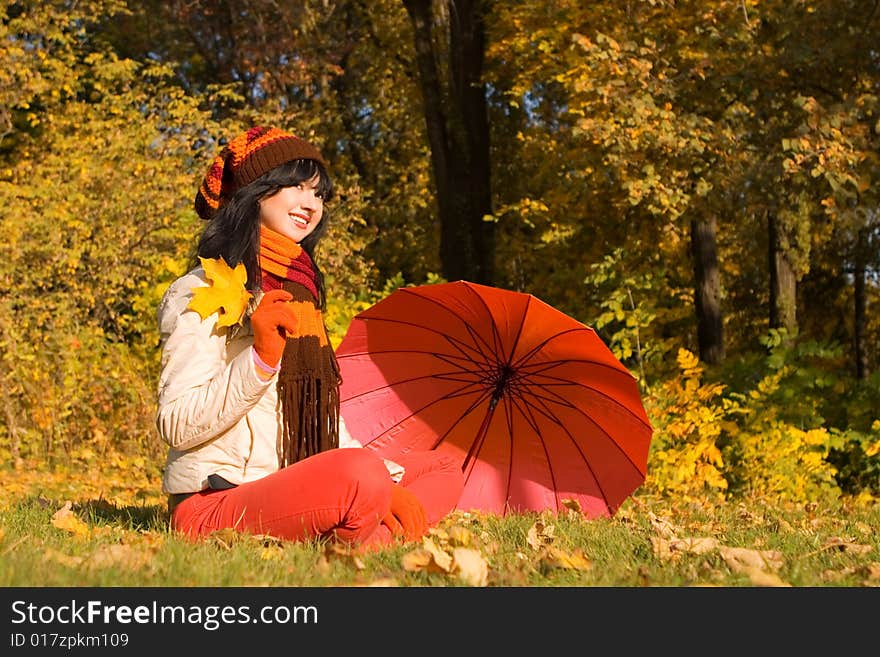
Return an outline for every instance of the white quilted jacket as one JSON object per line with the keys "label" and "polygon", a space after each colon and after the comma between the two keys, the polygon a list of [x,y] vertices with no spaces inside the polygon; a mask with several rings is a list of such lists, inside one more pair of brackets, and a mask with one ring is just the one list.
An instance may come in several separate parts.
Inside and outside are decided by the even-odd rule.
{"label": "white quilted jacket", "polygon": [[[197,312],[187,309],[194,288],[208,284],[200,266],[178,279],[167,290],[158,308],[161,353],[161,372],[158,387],[157,429],[161,438],[169,447],[163,478],[163,490],[167,493],[194,492],[208,487],[207,476],[217,474],[235,484],[257,480],[279,469],[276,446],[281,440],[281,407],[276,392],[277,374],[265,381],[258,374],[252,355],[253,336],[249,321],[245,319],[234,338],[227,342],[227,329],[216,327],[218,316],[214,314],[203,321]],[[363,448],[349,434],[344,424],[340,419],[340,447]],[[396,481],[404,474],[401,466],[386,460],[390,475]]]}

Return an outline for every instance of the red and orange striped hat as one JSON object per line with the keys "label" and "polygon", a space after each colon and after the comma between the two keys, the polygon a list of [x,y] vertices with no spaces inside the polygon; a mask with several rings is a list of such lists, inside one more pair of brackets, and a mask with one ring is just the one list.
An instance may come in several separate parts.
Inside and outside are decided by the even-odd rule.
{"label": "red and orange striped hat", "polygon": [[216,157],[200,185],[194,203],[197,214],[203,219],[209,220],[221,205],[236,191],[281,164],[298,159],[312,159],[326,167],[326,163],[317,147],[303,139],[277,128],[256,126],[241,134],[228,143]]}

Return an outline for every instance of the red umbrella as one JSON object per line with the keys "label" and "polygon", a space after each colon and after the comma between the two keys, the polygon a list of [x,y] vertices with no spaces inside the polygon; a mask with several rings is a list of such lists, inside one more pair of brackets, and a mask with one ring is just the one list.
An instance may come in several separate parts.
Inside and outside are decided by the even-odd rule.
{"label": "red umbrella", "polygon": [[502,514],[526,510],[561,509],[563,499],[575,499],[587,517],[610,516],[645,479],[649,445],[653,431],[642,404],[636,380],[590,328],[531,295],[462,281],[399,289],[355,317],[336,352],[342,375],[340,410],[351,435],[363,445],[389,459],[412,450],[436,449],[459,457],[467,480],[457,508]]}

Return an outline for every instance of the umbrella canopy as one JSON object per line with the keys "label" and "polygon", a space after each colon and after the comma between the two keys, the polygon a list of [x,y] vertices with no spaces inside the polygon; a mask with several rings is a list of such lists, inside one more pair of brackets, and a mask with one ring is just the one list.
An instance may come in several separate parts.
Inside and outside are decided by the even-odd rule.
{"label": "umbrella canopy", "polygon": [[458,457],[467,480],[457,508],[499,513],[563,508],[563,499],[575,499],[587,517],[610,516],[644,480],[652,431],[634,376],[620,363],[592,329],[531,295],[463,281],[401,288],[354,317],[336,353],[341,372],[340,411],[353,438],[388,459],[412,450],[435,449]]}

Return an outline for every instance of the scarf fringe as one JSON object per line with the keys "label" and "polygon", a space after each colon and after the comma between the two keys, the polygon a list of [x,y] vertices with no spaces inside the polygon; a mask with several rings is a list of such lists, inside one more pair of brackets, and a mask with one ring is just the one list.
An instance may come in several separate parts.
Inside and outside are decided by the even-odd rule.
{"label": "scarf fringe", "polygon": [[284,421],[282,439],[278,455],[280,466],[285,467],[311,455],[338,447],[339,441],[338,429],[339,423],[339,395],[337,386],[329,385],[310,375],[295,374],[291,376],[279,378],[278,387]]}

